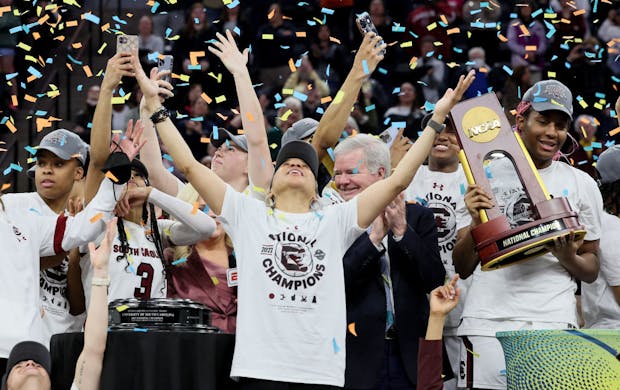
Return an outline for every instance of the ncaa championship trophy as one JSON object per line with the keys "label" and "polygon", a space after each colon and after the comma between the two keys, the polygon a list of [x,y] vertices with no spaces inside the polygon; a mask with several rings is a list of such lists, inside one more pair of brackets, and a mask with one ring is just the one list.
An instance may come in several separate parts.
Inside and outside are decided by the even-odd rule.
{"label": "ncaa championship trophy", "polygon": [[[577,214],[572,211],[567,199],[563,197],[552,198],[547,191],[518,133],[513,131],[495,94],[490,93],[458,103],[451,111],[451,119],[456,130],[461,149],[459,157],[469,184],[478,184],[494,199],[494,208],[480,211],[481,224],[470,231],[481,261],[481,270],[488,271],[508,266],[548,252],[545,245],[557,237],[566,236],[573,230],[577,240],[585,235],[585,231],[578,221]],[[516,182],[523,190],[519,199],[510,206],[506,200],[503,212],[498,206],[498,200],[492,185],[494,180],[511,180]],[[504,165],[504,174],[493,177],[491,168]],[[526,215],[527,217],[515,226],[514,215]],[[511,218],[506,217],[509,209]]]}

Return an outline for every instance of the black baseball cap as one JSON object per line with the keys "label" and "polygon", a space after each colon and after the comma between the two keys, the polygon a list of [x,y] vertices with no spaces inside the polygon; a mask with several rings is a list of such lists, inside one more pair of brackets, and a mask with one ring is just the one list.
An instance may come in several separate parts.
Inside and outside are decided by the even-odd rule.
{"label": "black baseball cap", "polygon": [[24,341],[15,345],[11,351],[7,363],[6,372],[2,379],[2,390],[6,390],[6,384],[8,376],[14,366],[23,361],[31,360],[37,363],[43,367],[50,376],[51,374],[51,357],[47,348],[43,345],[34,341]]}
{"label": "black baseball cap", "polygon": [[304,161],[310,168],[314,175],[315,179],[318,177],[318,172],[319,162],[317,153],[313,146],[307,142],[298,140],[290,141],[283,145],[277,156],[275,168],[274,172],[278,170],[281,165],[287,160],[291,158],[298,158]]}

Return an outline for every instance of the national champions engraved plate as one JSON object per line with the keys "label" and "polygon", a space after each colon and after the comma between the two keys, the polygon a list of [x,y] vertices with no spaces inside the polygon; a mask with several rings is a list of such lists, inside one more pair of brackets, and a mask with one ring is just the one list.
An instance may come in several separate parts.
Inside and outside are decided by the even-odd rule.
{"label": "national champions engraved plate", "polygon": [[[572,229],[575,233],[575,239],[580,239],[587,233],[579,223],[576,213],[571,208],[567,199],[563,197],[552,198],[547,191],[518,133],[513,131],[495,94],[489,93],[457,104],[451,111],[451,117],[461,148],[459,157],[469,184],[478,184],[493,197],[494,207],[480,212],[480,218],[483,223],[470,231],[481,261],[481,267],[483,271],[493,270],[508,266],[548,252],[545,245],[552,242],[554,238],[569,235]],[[517,190],[501,192],[498,185],[500,181],[517,183]],[[501,203],[498,203],[498,195],[501,195]],[[503,205],[501,211],[497,204]]]}
{"label": "national champions engraved plate", "polygon": [[132,330],[139,328],[158,330],[177,330],[207,332],[218,332],[218,329],[210,326],[210,309],[204,305],[191,300],[175,299],[151,299],[147,300],[129,299],[119,299],[109,303],[109,329],[114,330]]}

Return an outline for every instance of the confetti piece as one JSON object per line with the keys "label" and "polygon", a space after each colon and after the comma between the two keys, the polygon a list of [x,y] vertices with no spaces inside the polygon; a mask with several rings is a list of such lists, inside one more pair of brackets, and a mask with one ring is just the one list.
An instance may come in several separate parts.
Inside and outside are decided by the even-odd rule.
{"label": "confetti piece", "polygon": [[216,103],[220,103],[226,101],[226,97],[225,95],[221,95],[217,97],[216,96],[215,101]]}
{"label": "confetti piece", "polygon": [[479,358],[480,356],[479,354],[474,352],[471,350],[467,348],[466,347],[467,352],[468,352],[474,356],[474,357]]}
{"label": "confetti piece", "polygon": [[213,283],[215,286],[219,285],[219,279],[215,276],[211,276],[211,279]]}
{"label": "confetti piece", "polygon": [[0,189],[0,191],[4,191],[12,186],[11,185],[10,183],[4,183]]}
{"label": "confetti piece", "polygon": [[201,95],[201,98],[207,102],[207,104],[209,104],[213,101],[212,100],[207,94],[203,92]]}
{"label": "confetti piece", "polygon": [[353,323],[348,324],[348,329],[350,333],[357,337],[358,336],[356,332],[355,326],[355,322],[351,322]]}
{"label": "confetti piece", "polygon": [[265,189],[261,187],[257,186],[253,186],[252,190],[255,192],[261,193],[265,193]]}
{"label": "confetti piece", "polygon": [[335,353],[337,354],[340,350],[340,348],[335,338],[335,336],[332,340],[332,344],[334,352]]}
{"label": "confetti piece", "polygon": [[367,60],[364,59],[362,62],[362,66],[363,68],[364,74],[368,74],[370,73],[369,70]]}
{"label": "confetti piece", "polygon": [[327,96],[322,98],[321,97],[320,103],[323,104],[331,102],[332,100],[331,96]]}
{"label": "confetti piece", "polygon": [[89,12],[82,14],[82,18],[95,24],[99,24],[100,22],[100,18],[90,12]]}
{"label": "confetti piece", "polygon": [[90,218],[90,223],[94,223],[101,219],[102,219],[104,214],[101,212],[97,213],[97,214]]}
{"label": "confetti piece", "polygon": [[306,32],[304,31],[300,31],[296,32],[296,37],[301,38],[302,38],[306,37]]}
{"label": "confetti piece", "polygon": [[262,34],[262,39],[265,40],[273,40],[274,38],[273,34]]}
{"label": "confetti piece", "polygon": [[109,178],[111,180],[116,183],[118,182],[118,178],[116,178],[114,174],[110,171],[107,171],[105,174],[105,176]]}
{"label": "confetti piece", "polygon": [[620,133],[620,127],[618,127],[610,131],[608,132],[610,133],[608,133],[610,137],[612,137],[619,133]]}
{"label": "confetti piece", "polygon": [[116,309],[118,312],[122,312],[128,309],[130,307],[127,305],[123,305],[116,307]]}
{"label": "confetti piece", "polygon": [[198,210],[199,206],[198,202],[193,202],[193,208],[191,212],[192,215],[196,215],[196,214]]}
{"label": "confetti piece", "polygon": [[339,90],[336,95],[333,101],[333,104],[340,104],[342,101],[345,95],[345,92],[341,90]]}
{"label": "confetti piece", "polygon": [[180,258],[176,260],[171,263],[171,264],[176,266],[177,265],[182,263],[187,262],[187,258]]}
{"label": "confetti piece", "polygon": [[133,329],[134,332],[139,332],[144,333],[148,332],[148,329],[144,328],[136,328],[138,327],[134,328]]}

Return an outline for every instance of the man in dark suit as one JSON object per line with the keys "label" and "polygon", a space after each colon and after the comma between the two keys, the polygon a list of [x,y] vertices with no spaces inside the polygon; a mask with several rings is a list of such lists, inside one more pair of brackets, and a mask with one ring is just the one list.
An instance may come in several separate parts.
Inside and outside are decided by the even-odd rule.
{"label": "man in dark suit", "polygon": [[[432,211],[418,204],[406,204],[401,193],[374,222],[368,232],[359,237],[346,253],[344,259],[347,305],[347,321],[349,325],[346,343],[346,359],[345,388],[356,389],[415,389],[417,380],[417,354],[419,337],[423,337],[427,325],[429,306],[426,294],[444,282],[445,272],[439,253],[436,227]],[[335,150],[334,180],[339,193],[345,200],[349,200],[371,184],[388,176],[390,172],[390,157],[387,145],[372,136],[362,134],[345,139]]]}

